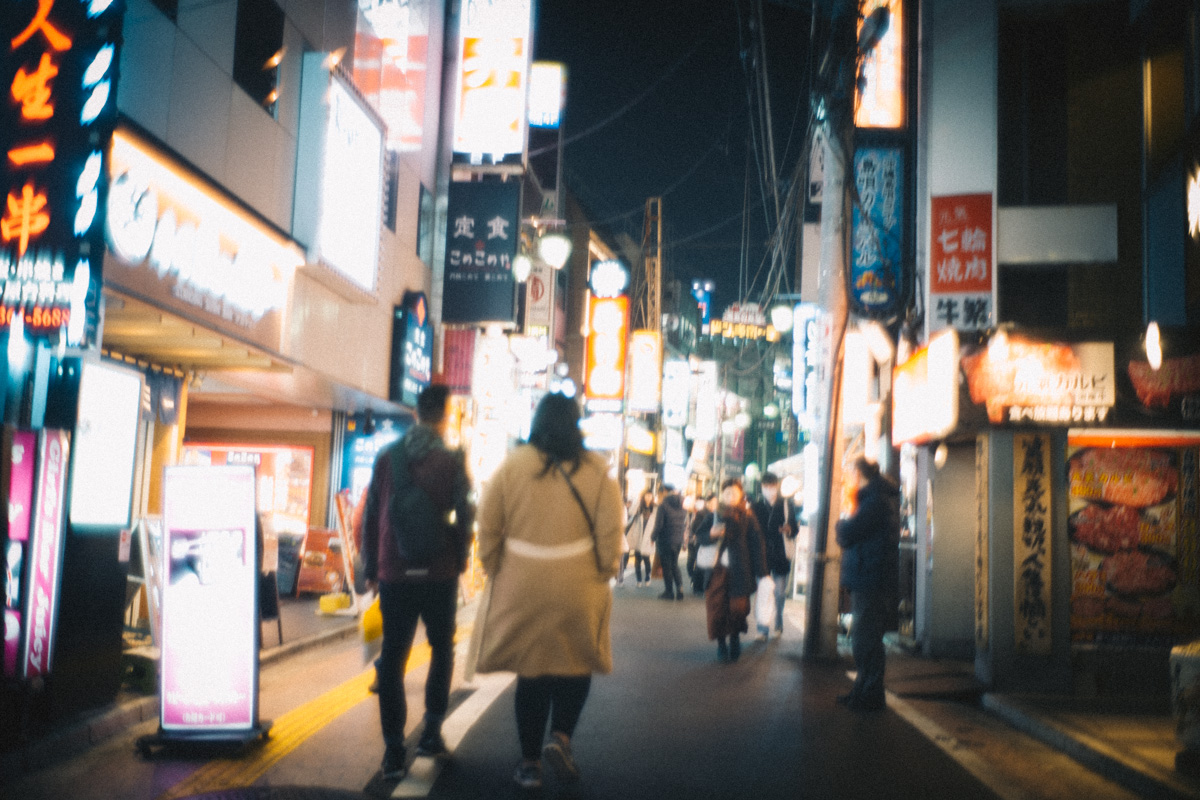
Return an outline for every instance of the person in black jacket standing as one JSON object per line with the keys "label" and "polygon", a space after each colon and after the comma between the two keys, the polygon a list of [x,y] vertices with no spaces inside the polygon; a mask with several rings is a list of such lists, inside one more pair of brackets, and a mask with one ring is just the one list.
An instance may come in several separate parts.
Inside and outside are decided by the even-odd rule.
{"label": "person in black jacket standing", "polygon": [[854,511],[836,523],[836,539],[842,549],[841,582],[851,593],[852,617],[852,653],[857,673],[851,692],[837,699],[852,709],[863,711],[879,710],[885,706],[884,674],[885,670],[885,651],[883,639],[887,615],[887,602],[898,573],[899,495],[897,487],[881,473],[877,464],[861,457],[854,463],[858,484]]}
{"label": "person in black jacket standing", "polygon": [[682,586],[682,578],[679,563],[679,556],[685,539],[686,527],[686,512],[683,507],[681,498],[673,486],[667,485],[662,488],[662,496],[654,528],[654,540],[656,544],[656,552],[662,568],[665,589],[659,598],[669,600],[682,600],[684,596]]}
{"label": "person in black jacket standing", "polygon": [[[751,504],[763,535],[767,565],[774,582],[774,631],[776,636],[781,636],[783,627],[783,613],[787,582],[791,572],[792,562],[788,555],[785,540],[794,540],[796,529],[793,523],[793,510],[790,502],[780,495],[780,478],[770,471],[763,473],[761,480],[761,497]],[[760,639],[765,640],[770,632],[769,627],[759,624],[758,631]],[[768,600],[759,592],[756,602],[764,602]]]}

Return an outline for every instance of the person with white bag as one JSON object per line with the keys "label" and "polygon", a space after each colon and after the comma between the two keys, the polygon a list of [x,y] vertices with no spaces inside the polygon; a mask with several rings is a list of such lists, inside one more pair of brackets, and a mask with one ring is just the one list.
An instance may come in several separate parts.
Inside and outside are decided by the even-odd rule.
{"label": "person with white bag", "polygon": [[784,603],[788,579],[792,569],[792,557],[797,529],[794,523],[791,503],[780,494],[780,478],[768,470],[761,477],[761,497],[751,505],[763,533],[767,565],[770,574],[760,579],[755,605],[756,624],[760,640],[765,641],[768,637],[773,622],[775,636],[782,636]]}
{"label": "person with white bag", "polygon": [[705,593],[706,617],[709,638],[718,642],[718,661],[737,661],[740,655],[740,634],[748,631],[747,620],[750,609],[750,595],[755,592],[757,580],[767,573],[761,534],[756,519],[747,507],[741,482],[734,477],[723,482],[715,521],[705,538],[700,539],[696,564],[701,565],[700,552],[707,545],[717,545],[712,573]]}

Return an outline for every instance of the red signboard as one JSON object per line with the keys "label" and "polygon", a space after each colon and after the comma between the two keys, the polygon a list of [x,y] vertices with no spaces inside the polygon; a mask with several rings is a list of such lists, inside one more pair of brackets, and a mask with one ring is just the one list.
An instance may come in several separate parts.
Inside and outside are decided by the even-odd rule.
{"label": "red signboard", "polygon": [[986,330],[994,325],[994,258],[993,199],[990,193],[931,198],[931,230],[929,280],[929,332],[947,328],[962,330]]}

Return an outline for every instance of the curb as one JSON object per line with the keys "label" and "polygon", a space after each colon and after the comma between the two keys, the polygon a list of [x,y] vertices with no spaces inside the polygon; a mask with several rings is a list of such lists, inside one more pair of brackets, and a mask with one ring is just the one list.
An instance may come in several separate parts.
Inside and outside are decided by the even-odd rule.
{"label": "curb", "polygon": [[[131,699],[64,726],[15,750],[0,754],[0,784],[7,784],[27,774],[49,767],[78,755],[103,741],[118,735],[141,723],[159,719],[159,698],[156,694]],[[358,619],[349,617],[345,625],[261,651],[259,655],[260,668],[314,648],[358,635]]]}
{"label": "curb", "polygon": [[1032,706],[1013,697],[985,692],[981,701],[984,708],[1018,730],[1065,754],[1094,772],[1145,798],[1162,798],[1169,800],[1196,799],[1200,793],[1171,775],[1146,764],[1136,764],[1112,747],[1082,731],[1071,728],[1039,712]]}

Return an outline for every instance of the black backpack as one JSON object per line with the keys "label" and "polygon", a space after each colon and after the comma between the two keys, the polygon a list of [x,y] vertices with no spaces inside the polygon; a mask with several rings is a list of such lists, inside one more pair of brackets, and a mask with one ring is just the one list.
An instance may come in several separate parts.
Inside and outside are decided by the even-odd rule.
{"label": "black backpack", "polygon": [[421,567],[430,565],[435,557],[440,554],[449,542],[448,512],[439,511],[430,494],[412,479],[411,467],[403,457],[403,446],[395,446],[391,452],[392,478],[397,484],[392,494],[389,509],[389,523],[401,558],[410,566]]}

